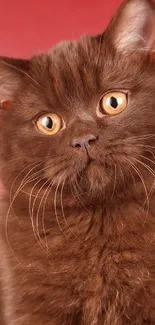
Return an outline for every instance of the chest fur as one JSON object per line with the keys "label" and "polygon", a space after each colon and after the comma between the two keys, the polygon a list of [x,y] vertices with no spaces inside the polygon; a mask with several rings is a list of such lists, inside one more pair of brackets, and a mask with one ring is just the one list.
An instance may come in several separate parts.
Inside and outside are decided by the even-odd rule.
{"label": "chest fur", "polygon": [[[31,310],[33,315],[43,313],[50,316],[63,313],[72,314],[78,313],[87,314],[88,324],[94,324],[92,319],[96,316],[96,324],[100,324],[98,318],[107,319],[114,308],[115,310],[107,324],[111,324],[115,321],[114,317],[118,316],[124,308],[126,314],[135,317],[135,306],[140,309],[155,292],[153,285],[155,259],[154,238],[155,228],[153,215],[149,213],[146,220],[146,211],[137,212],[137,208],[132,206],[120,209],[113,214],[100,210],[70,214],[67,219],[59,217],[59,221],[51,214],[44,220],[33,223],[29,215],[11,214],[8,223],[8,231],[10,258],[10,262],[12,266],[14,294],[16,298],[16,312],[21,316]],[[49,216],[52,221],[52,226],[49,226]]]}

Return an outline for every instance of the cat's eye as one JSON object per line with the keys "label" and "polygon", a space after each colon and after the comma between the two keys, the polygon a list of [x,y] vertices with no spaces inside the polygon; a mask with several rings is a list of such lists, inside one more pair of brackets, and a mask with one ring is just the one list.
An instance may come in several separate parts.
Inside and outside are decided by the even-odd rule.
{"label": "cat's eye", "polygon": [[53,135],[55,134],[61,129],[62,125],[62,121],[60,117],[56,114],[48,113],[50,114],[45,114],[39,117],[36,123],[37,126],[39,130],[43,133],[47,135]]}
{"label": "cat's eye", "polygon": [[127,106],[127,96],[125,93],[121,92],[110,92],[106,94],[105,94],[102,98],[100,102],[100,112],[104,114],[111,115],[115,115],[119,114],[123,111],[124,111]]}

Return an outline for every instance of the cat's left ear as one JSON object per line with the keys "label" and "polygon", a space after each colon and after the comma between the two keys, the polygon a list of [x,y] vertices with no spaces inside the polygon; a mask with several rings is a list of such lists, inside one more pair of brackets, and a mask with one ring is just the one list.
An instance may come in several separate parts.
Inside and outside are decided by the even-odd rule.
{"label": "cat's left ear", "polygon": [[109,41],[112,42],[117,51],[124,53],[128,53],[132,51],[150,51],[155,50],[155,4],[153,0],[126,0],[123,4],[118,11],[116,15],[112,20],[106,32],[107,38],[109,38]]}
{"label": "cat's left ear", "polygon": [[13,107],[13,102],[16,94],[19,89],[23,77],[28,73],[30,66],[30,62],[29,60],[19,59],[8,58],[4,57],[0,57],[0,109],[3,109],[8,110]]}

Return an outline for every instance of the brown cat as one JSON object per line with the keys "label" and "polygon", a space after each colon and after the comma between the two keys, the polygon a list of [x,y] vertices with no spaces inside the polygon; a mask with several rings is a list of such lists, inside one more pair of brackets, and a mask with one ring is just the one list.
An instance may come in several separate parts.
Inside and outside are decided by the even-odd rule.
{"label": "brown cat", "polygon": [[155,6],[152,0],[130,0],[125,1],[105,32],[95,37],[84,37],[78,42],[63,42],[45,54],[37,55],[29,60],[0,58],[0,99],[1,103],[0,116],[0,160],[4,190],[1,202],[1,242],[0,265],[1,271],[0,292],[0,325],[145,325],[155,325]]}

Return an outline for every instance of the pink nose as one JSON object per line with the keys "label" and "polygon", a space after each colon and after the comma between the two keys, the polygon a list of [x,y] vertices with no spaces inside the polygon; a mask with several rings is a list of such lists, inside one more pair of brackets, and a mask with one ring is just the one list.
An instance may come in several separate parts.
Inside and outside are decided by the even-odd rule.
{"label": "pink nose", "polygon": [[84,136],[83,136],[73,140],[71,144],[73,148],[78,148],[76,147],[80,148],[84,147],[88,148],[92,145],[90,144],[95,141],[96,139],[97,141],[97,137],[91,134],[88,135]]}

